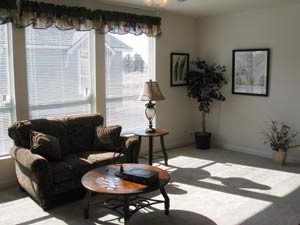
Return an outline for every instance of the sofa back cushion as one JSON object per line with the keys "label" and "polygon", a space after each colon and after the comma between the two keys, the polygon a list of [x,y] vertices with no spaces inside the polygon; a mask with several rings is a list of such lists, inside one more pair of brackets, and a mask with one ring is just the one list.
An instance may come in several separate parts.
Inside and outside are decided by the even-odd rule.
{"label": "sofa back cushion", "polygon": [[63,155],[69,153],[70,143],[64,121],[59,119],[35,119],[33,120],[29,120],[19,121],[14,124],[9,128],[8,133],[9,131],[9,135],[14,141],[16,146],[21,146],[25,148],[30,148],[30,135],[32,130],[39,132],[45,133],[55,137],[59,139],[61,147],[62,153]]}
{"label": "sofa back cushion", "polygon": [[70,151],[73,152],[78,152],[82,151],[91,150],[93,149],[93,143],[95,135],[95,130],[97,126],[103,125],[103,117],[99,114],[83,114],[85,115],[71,116],[65,117],[64,119],[66,127],[70,141]]}

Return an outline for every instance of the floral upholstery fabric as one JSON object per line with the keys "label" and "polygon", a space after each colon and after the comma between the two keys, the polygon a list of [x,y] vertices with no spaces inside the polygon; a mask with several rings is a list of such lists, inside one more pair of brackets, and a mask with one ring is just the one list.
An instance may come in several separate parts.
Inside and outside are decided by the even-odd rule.
{"label": "floral upholstery fabric", "polygon": [[84,174],[85,173],[93,168],[91,163],[90,163],[86,160],[79,158],[78,155],[74,154],[68,154],[64,159],[64,161],[58,162],[54,162],[50,163],[53,179],[54,184],[57,184],[62,183],[69,180],[79,180],[79,182],[81,178]]}
{"label": "floral upholstery fabric", "polygon": [[138,163],[138,157],[140,150],[140,143],[137,137],[121,137],[120,140],[122,148],[121,147],[121,152],[126,156],[126,160],[127,162]]}
{"label": "floral upholstery fabric", "polygon": [[25,148],[17,147],[12,147],[11,154],[15,161],[16,174],[19,185],[30,194],[33,198],[35,200],[44,208],[48,208],[52,203],[54,199],[53,192],[53,179],[51,170],[49,162],[41,156],[37,154],[32,154],[30,150]]}
{"label": "floral upholstery fabric", "polygon": [[120,136],[122,129],[122,127],[118,125],[116,125],[114,126],[104,127],[100,126],[96,127],[95,131],[96,131],[93,145],[94,149],[100,149],[111,150],[116,149],[119,145],[120,147]]}
{"label": "floral upholstery fabric", "polygon": [[70,154],[61,162],[54,162],[50,163],[52,169],[53,175],[53,183],[58,184],[67,181],[73,180],[74,181],[80,180],[83,175],[90,170],[100,166],[105,165],[112,164],[114,161],[114,152],[86,151],[88,152],[74,153]]}
{"label": "floral upholstery fabric", "polygon": [[96,166],[96,167],[110,164],[123,162],[125,161],[125,157],[123,154],[119,154],[116,152],[97,151],[88,151],[86,152],[81,152],[79,155],[80,158],[83,159],[87,160],[90,163]]}
{"label": "floral upholstery fabric", "polygon": [[32,153],[41,155],[42,156],[49,161],[60,161],[62,158],[61,149],[59,139],[53,136],[42,133],[41,132],[31,131],[31,134],[30,139],[31,145],[30,149]]}
{"label": "floral upholstery fabric", "polygon": [[9,135],[14,141],[16,146],[21,146],[25,148],[30,148],[30,135],[32,130],[43,133],[48,134],[55,137],[59,139],[63,155],[68,153],[69,151],[70,146],[69,139],[66,127],[65,128],[65,123],[63,120],[57,119],[36,119],[34,120],[29,120],[19,121],[17,122],[9,128],[8,133],[9,131]]}
{"label": "floral upholstery fabric", "polygon": [[[103,124],[103,117],[98,114],[88,114],[90,115],[73,116],[55,120],[32,120],[17,122],[9,128],[9,135],[14,140],[15,146],[11,150],[11,156],[15,159],[17,179],[21,187],[29,193],[44,209],[48,209],[54,206],[59,202],[65,201],[69,199],[81,198],[85,190],[81,183],[82,176],[88,171],[97,167],[113,163],[124,162],[132,163],[137,162],[140,145],[137,138],[133,137],[129,138],[123,137],[119,138],[120,145],[117,149],[109,150],[100,149],[94,150],[93,143],[95,136],[95,128]],[[68,150],[64,152],[61,161],[50,161],[38,154],[33,154],[30,150],[30,132],[33,130],[49,134],[59,139],[61,146]]]}
{"label": "floral upholstery fabric", "polygon": [[37,154],[32,154],[30,150],[25,148],[13,146],[11,150],[11,156],[15,159],[17,163],[21,164],[24,169],[36,173],[40,173],[42,170],[43,172],[47,171],[49,178],[48,180],[52,181],[52,176],[50,176],[49,169],[49,162],[43,157]]}
{"label": "floral upholstery fabric", "polygon": [[93,147],[93,143],[95,135],[95,127],[100,126],[98,125],[103,125],[103,118],[101,115],[97,114],[89,115],[91,114],[85,114],[87,115],[74,116],[70,116],[65,118],[66,129],[67,129],[70,142],[71,150],[71,152],[78,152],[92,149]]}

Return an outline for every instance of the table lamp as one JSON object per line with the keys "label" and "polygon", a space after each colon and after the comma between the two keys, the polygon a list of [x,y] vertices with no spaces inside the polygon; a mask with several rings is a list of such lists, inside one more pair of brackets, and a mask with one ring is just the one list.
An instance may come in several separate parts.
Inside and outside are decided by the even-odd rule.
{"label": "table lamp", "polygon": [[146,130],[145,132],[148,133],[155,133],[156,131],[153,127],[153,126],[152,122],[156,114],[156,104],[151,101],[158,101],[163,100],[165,99],[161,92],[159,87],[158,82],[154,81],[153,82],[150,78],[150,81],[145,81],[143,89],[138,99],[140,101],[150,101],[146,104],[145,105],[145,114],[149,122],[149,126]]}

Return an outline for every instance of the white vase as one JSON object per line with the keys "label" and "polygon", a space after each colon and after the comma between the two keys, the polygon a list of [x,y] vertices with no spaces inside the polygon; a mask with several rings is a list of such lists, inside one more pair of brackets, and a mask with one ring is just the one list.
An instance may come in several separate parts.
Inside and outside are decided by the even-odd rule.
{"label": "white vase", "polygon": [[277,150],[279,151],[274,151],[273,149],[272,159],[273,163],[279,164],[283,166],[284,165],[286,164],[287,155],[287,151],[283,151],[282,149]]}

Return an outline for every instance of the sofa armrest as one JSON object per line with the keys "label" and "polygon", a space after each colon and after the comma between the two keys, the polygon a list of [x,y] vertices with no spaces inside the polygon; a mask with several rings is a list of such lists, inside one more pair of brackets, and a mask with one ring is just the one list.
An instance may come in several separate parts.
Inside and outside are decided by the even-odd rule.
{"label": "sofa armrest", "polygon": [[126,157],[128,163],[138,163],[138,159],[140,148],[140,143],[137,137],[129,137],[121,136],[121,144],[124,150]]}
{"label": "sofa armrest", "polygon": [[32,152],[28,149],[21,147],[14,146],[11,150],[11,156],[24,168],[32,172],[36,173],[49,172],[50,166],[48,160],[41,156],[40,155],[31,153]]}
{"label": "sofa armrest", "polygon": [[[15,146],[11,148],[11,156],[15,159],[16,163],[16,173],[18,181],[21,187],[27,191],[34,199],[38,201],[43,208],[47,208],[46,203],[48,200],[46,199],[51,199],[53,194],[53,179],[51,167],[49,162],[43,157],[37,154],[33,154],[29,149]],[[50,204],[49,201],[47,204]]]}

